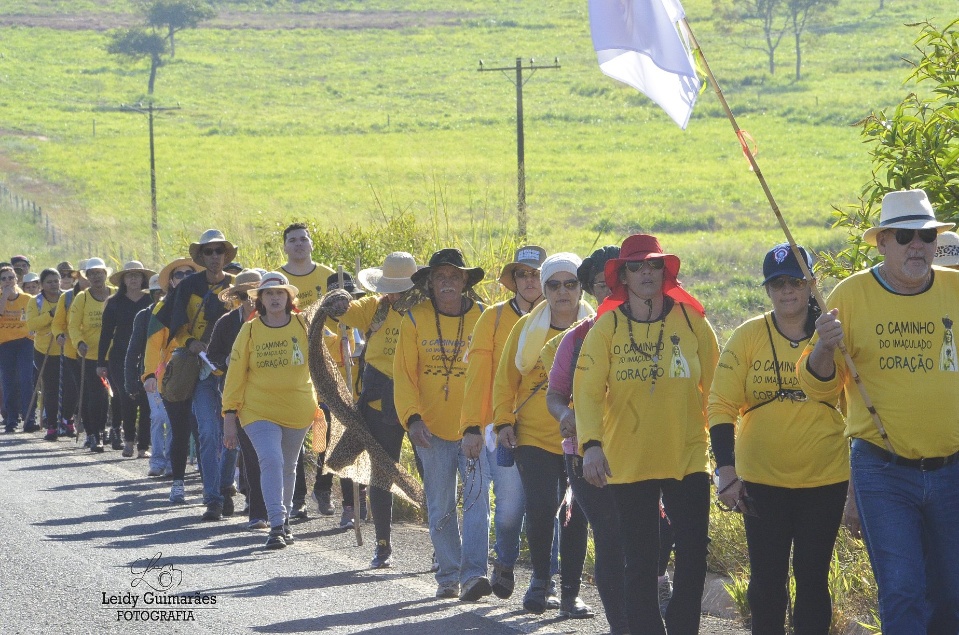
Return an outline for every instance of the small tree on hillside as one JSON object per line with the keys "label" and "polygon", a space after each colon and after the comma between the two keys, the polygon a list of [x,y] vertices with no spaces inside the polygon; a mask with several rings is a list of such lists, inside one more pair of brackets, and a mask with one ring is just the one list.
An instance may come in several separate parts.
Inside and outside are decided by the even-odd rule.
{"label": "small tree on hillside", "polygon": [[170,58],[175,57],[175,33],[188,28],[196,28],[201,21],[210,19],[216,15],[216,11],[210,2],[202,0],[155,0],[144,5],[144,10],[148,25],[155,28],[166,30],[170,48]]}
{"label": "small tree on hillside", "polygon": [[801,63],[802,59],[801,46],[801,37],[810,19],[823,12],[830,6],[838,5],[838,0],[788,0],[786,4],[794,37],[795,57],[795,78],[798,82],[801,78]]}
{"label": "small tree on hillside", "polygon": [[714,13],[720,18],[721,29],[729,33],[740,30],[746,33],[759,33],[762,43],[760,47],[749,43],[745,38],[742,42],[743,48],[762,51],[767,55],[769,74],[775,74],[775,53],[790,25],[789,17],[784,5],[787,0],[714,0]]}
{"label": "small tree on hillside", "polygon": [[148,94],[153,95],[157,71],[164,62],[164,57],[167,52],[167,39],[155,31],[149,32],[141,28],[131,28],[113,33],[106,49],[109,53],[137,61],[148,57],[151,64],[148,83]]}
{"label": "small tree on hillside", "polygon": [[959,110],[956,106],[959,101],[959,20],[955,20],[941,31],[929,23],[921,23],[921,34],[915,43],[920,56],[919,62],[905,61],[914,67],[907,80],[928,89],[924,94],[910,93],[889,116],[884,110],[871,115],[859,122],[864,142],[871,146],[872,178],[862,188],[859,204],[836,210],[834,227],[840,227],[849,234],[847,247],[836,255],[823,254],[819,269],[829,276],[840,279],[879,261],[878,251],[861,241],[862,232],[876,223],[882,197],[890,191],[921,188],[926,192],[940,220],[949,221],[959,220]]}

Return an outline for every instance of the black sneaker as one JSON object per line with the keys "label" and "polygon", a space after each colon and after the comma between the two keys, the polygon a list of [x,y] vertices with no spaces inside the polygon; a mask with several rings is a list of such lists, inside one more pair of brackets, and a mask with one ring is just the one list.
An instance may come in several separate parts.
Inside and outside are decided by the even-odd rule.
{"label": "black sneaker", "polygon": [[102,442],[99,434],[95,433],[92,437],[90,441],[90,448],[91,452],[98,453],[104,453],[104,446]]}
{"label": "black sneaker", "polygon": [[580,597],[578,595],[571,597],[562,597],[559,616],[574,619],[585,619],[592,618],[596,615],[591,608],[582,601]]}
{"label": "black sneaker", "polygon": [[326,516],[332,516],[336,511],[331,499],[331,492],[326,491],[324,492],[314,492],[314,496],[316,500],[319,514]]}
{"label": "black sneaker", "polygon": [[201,518],[204,521],[217,521],[222,520],[223,514],[222,515],[223,508],[221,503],[210,503],[206,505],[206,510]]}
{"label": "black sneaker", "polygon": [[370,563],[371,568],[378,569],[388,568],[392,566],[392,551],[390,543],[384,539],[377,542],[375,553]]}
{"label": "black sneaker", "polygon": [[51,428],[47,430],[47,434],[43,437],[45,441],[57,441],[59,435],[56,428]]}
{"label": "black sneaker", "polygon": [[553,610],[562,608],[558,592],[558,586],[554,578],[550,578],[546,598],[546,608]]}
{"label": "black sneaker", "polygon": [[284,530],[283,526],[278,526],[271,529],[264,548],[273,550],[285,548],[288,544],[284,538]]}
{"label": "black sneaker", "polygon": [[309,516],[305,502],[294,502],[293,505],[292,510],[290,514],[290,518],[299,519],[308,519]]}
{"label": "black sneaker", "polygon": [[224,495],[222,506],[222,514],[225,518],[233,515],[235,511],[234,501],[232,496],[224,493],[223,497]]}
{"label": "black sneaker", "polygon": [[295,541],[293,533],[287,520],[282,527],[284,539],[287,545],[293,545]]}
{"label": "black sneaker", "polygon": [[24,433],[32,433],[40,430],[40,426],[34,423],[32,424],[28,424],[24,425],[23,430]]}
{"label": "black sneaker", "polygon": [[500,599],[507,599],[511,597],[514,591],[515,583],[513,568],[501,564],[497,561],[492,562],[492,573],[490,579],[492,592]]}
{"label": "black sneaker", "polygon": [[[124,445],[123,441],[121,437],[120,430],[116,428],[111,428],[112,435],[111,436],[111,448],[114,450],[120,450],[124,449]],[[132,456],[132,446],[131,451],[130,456]]]}

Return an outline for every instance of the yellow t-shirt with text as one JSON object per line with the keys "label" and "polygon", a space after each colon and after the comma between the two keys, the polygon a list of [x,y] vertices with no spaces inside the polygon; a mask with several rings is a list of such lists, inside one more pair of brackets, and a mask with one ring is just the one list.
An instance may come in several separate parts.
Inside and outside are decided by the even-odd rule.
{"label": "yellow t-shirt with text", "polygon": [[280,269],[287,278],[290,284],[298,288],[297,301],[297,307],[302,310],[306,308],[318,300],[326,293],[327,287],[326,283],[329,276],[337,273],[328,267],[318,263],[314,263],[314,268],[310,273],[303,275],[295,275],[290,273],[282,267]]}
{"label": "yellow t-shirt with text", "polygon": [[7,301],[4,311],[0,316],[0,343],[4,343],[30,337],[30,330],[27,324],[27,306],[33,301],[33,296],[21,291],[16,298]]}

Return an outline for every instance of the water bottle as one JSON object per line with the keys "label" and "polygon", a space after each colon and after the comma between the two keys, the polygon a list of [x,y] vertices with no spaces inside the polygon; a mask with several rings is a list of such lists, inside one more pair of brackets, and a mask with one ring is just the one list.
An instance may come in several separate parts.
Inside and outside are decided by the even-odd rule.
{"label": "water bottle", "polygon": [[501,444],[497,446],[496,457],[497,465],[501,467],[511,467],[515,464],[514,449],[510,447]]}

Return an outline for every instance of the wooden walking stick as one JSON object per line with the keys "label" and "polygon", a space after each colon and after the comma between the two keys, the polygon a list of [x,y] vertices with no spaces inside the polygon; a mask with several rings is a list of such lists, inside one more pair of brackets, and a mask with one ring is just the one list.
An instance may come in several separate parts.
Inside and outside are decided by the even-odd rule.
{"label": "wooden walking stick", "polygon": [[49,352],[53,342],[52,333],[44,355],[44,359],[39,370],[38,377],[33,389],[29,406],[26,412],[27,419],[28,421],[37,401],[37,395],[41,385],[44,370],[49,356]]}
{"label": "wooden walking stick", "polygon": [[[350,328],[341,322],[338,327],[340,331],[341,339],[341,352],[346,383],[351,394],[353,389],[353,372],[351,350],[349,340]],[[357,546],[363,546],[362,530],[360,523],[360,515],[359,484],[354,478],[353,483],[353,498],[354,502],[353,511],[354,528],[356,537]],[[340,289],[344,289],[344,266],[338,265],[338,283]]]}
{"label": "wooden walking stick", "polygon": [[[790,246],[791,250],[812,290],[815,298],[822,312],[828,312],[824,298],[814,283],[814,278],[793,237],[754,156],[749,146],[746,133],[739,127],[720,87],[708,64],[704,54],[685,17],[681,21],[694,49],[698,51],[703,68],[740,143],[742,150],[758,180]],[[883,424],[859,375],[855,365],[848,351],[844,340],[840,340],[838,347],[842,354],[848,370],[852,376],[867,409],[871,415],[875,426],[889,452],[895,453]]]}
{"label": "wooden walking stick", "polygon": [[65,433],[66,431],[63,425],[63,382],[64,360],[65,355],[64,350],[64,345],[60,343],[59,368],[58,395],[57,418],[57,427],[58,433],[63,428]]}

